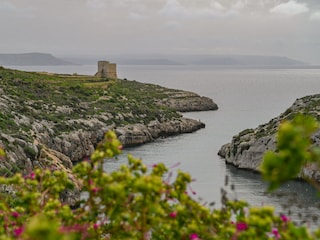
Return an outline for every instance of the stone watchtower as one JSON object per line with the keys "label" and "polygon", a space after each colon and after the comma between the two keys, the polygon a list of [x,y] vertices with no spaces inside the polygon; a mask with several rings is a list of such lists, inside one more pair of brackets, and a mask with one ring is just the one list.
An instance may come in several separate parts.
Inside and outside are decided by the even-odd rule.
{"label": "stone watchtower", "polygon": [[115,63],[111,63],[108,61],[98,61],[98,72],[94,75],[99,77],[106,78],[117,79],[117,74],[116,65]]}

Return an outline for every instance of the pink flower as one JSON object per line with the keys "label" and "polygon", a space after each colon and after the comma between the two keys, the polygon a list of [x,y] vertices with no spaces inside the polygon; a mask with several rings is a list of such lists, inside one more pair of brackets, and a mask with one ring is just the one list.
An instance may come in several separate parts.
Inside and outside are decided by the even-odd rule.
{"label": "pink flower", "polygon": [[24,176],[24,179],[29,179],[34,180],[36,176],[37,175],[33,172],[32,172],[28,175]]}
{"label": "pink flower", "polygon": [[34,180],[36,176],[37,175],[33,172],[31,172],[30,175],[30,179]]}
{"label": "pink flower", "polygon": [[174,218],[178,217],[177,216],[177,212],[171,212],[169,215],[169,217]]}
{"label": "pink flower", "polygon": [[19,237],[24,231],[24,228],[23,227],[20,227],[16,228],[13,230],[15,237]]}
{"label": "pink flower", "polygon": [[193,233],[190,235],[190,240],[200,240],[199,236],[197,235],[199,234]]}
{"label": "pink flower", "polygon": [[244,231],[248,229],[248,225],[244,222],[238,222],[236,225],[237,232],[238,231]]}
{"label": "pink flower", "polygon": [[272,233],[276,239],[280,239],[280,237],[281,237],[277,228],[273,228],[272,231]]}
{"label": "pink flower", "polygon": [[99,223],[95,223],[93,226],[93,227],[95,230],[99,228],[100,226],[100,224]]}
{"label": "pink flower", "polygon": [[289,217],[283,214],[280,216],[280,217],[283,222],[285,222],[285,223],[290,221]]}
{"label": "pink flower", "polygon": [[17,212],[12,212],[11,216],[12,214],[12,217],[17,218],[19,217],[19,213]]}
{"label": "pink flower", "polygon": [[96,187],[94,187],[91,189],[93,193],[97,193],[100,189]]}

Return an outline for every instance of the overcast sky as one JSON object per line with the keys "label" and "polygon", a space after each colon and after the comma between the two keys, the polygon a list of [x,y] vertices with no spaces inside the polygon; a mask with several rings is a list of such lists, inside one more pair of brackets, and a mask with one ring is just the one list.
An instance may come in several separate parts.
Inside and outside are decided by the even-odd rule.
{"label": "overcast sky", "polygon": [[320,64],[320,0],[314,0],[145,0],[0,0],[0,53],[35,52],[44,52],[59,55],[86,54],[92,55],[139,54],[247,54],[262,55],[279,55],[314,63]]}

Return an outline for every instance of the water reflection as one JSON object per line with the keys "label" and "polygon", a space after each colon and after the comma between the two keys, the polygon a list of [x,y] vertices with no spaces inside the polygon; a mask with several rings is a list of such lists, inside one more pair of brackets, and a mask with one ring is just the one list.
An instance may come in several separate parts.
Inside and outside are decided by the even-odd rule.
{"label": "water reflection", "polygon": [[231,165],[226,165],[226,170],[231,182],[235,188],[235,192],[233,197],[240,199],[244,199],[252,205],[256,206],[271,205],[275,207],[276,212],[285,214],[291,216],[292,220],[298,223],[306,223],[313,228],[317,228],[318,224],[317,220],[320,216],[320,199],[316,189],[307,183],[302,181],[291,181],[282,185],[281,187],[272,193],[267,193],[266,191],[268,186],[266,182],[263,181],[260,174],[250,171],[239,169]]}

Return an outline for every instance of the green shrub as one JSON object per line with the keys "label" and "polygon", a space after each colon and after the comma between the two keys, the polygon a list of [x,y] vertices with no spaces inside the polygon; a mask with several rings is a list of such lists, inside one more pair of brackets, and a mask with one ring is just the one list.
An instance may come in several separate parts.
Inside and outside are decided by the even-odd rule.
{"label": "green shrub", "polygon": [[[0,239],[62,239],[66,240],[81,239],[157,239],[161,240],[174,239],[204,239],[302,239],[316,239],[320,237],[318,232],[311,233],[306,227],[295,225],[287,216],[275,214],[273,208],[266,206],[258,208],[249,206],[245,201],[228,201],[223,193],[223,203],[220,209],[210,208],[201,204],[193,199],[188,187],[192,180],[189,174],[181,171],[177,173],[175,179],[171,179],[168,167],[161,163],[148,167],[140,160],[128,155],[128,165],[123,165],[116,171],[109,173],[103,171],[103,163],[106,158],[115,158],[121,151],[121,145],[113,132],[108,132],[89,160],[81,162],[73,168],[73,174],[80,183],[82,191],[87,197],[81,200],[78,208],[73,209],[61,200],[60,196],[63,191],[74,188],[74,184],[66,172],[38,169],[26,176],[19,174],[9,178],[0,177],[0,184],[5,185],[10,185],[15,189],[14,200],[6,194],[0,194]],[[5,159],[5,152],[0,149],[0,158]],[[302,140],[301,145],[306,146]]]}
{"label": "green shrub", "polygon": [[277,137],[277,152],[269,151],[265,154],[263,163],[261,167],[261,171],[266,181],[270,182],[269,190],[272,190],[278,187],[283,183],[297,177],[302,167],[309,162],[313,162],[320,163],[320,147],[311,147],[311,136],[317,129],[319,125],[317,121],[312,117],[307,117],[303,115],[298,115],[291,121],[285,121],[280,125]]}

